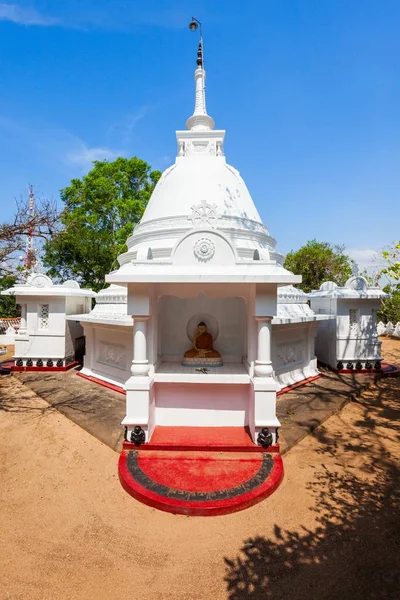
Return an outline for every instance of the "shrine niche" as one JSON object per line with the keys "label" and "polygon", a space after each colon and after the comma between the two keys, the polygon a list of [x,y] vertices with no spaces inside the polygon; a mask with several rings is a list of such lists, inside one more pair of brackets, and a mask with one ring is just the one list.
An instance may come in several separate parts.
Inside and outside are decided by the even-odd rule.
{"label": "shrine niche", "polygon": [[[246,301],[241,297],[223,298],[208,297],[204,293],[192,298],[183,298],[167,295],[159,298],[157,321],[159,325],[158,332],[158,361],[188,366],[211,365],[218,366],[229,363],[241,363],[245,352],[244,340],[246,329]],[[199,333],[199,323],[204,323],[206,327],[206,336],[200,340],[200,346],[205,339],[206,350],[211,337],[213,355],[208,357],[206,362],[198,360],[199,356],[194,356],[193,339]]]}

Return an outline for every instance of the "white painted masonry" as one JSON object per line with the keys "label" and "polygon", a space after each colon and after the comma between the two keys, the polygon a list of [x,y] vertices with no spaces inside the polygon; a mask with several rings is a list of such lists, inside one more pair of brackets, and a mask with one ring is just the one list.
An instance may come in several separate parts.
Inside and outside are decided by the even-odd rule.
{"label": "white painted masonry", "polygon": [[21,326],[15,337],[15,366],[20,367],[64,367],[75,360],[76,345],[78,338],[83,338],[83,331],[78,318],[74,320],[66,320],[69,314],[89,312],[91,300],[95,295],[91,290],[81,289],[78,283],[74,281],[68,281],[61,285],[55,285],[49,277],[41,273],[33,273],[28,278],[25,284],[17,284],[1,293],[5,295],[15,295],[17,303],[21,305]]}
{"label": "white painted masonry", "polygon": [[316,312],[326,313],[334,317],[332,320],[319,322],[316,341],[316,352],[320,361],[334,368],[362,369],[374,366],[382,360],[380,349],[381,343],[378,338],[376,315],[382,299],[389,296],[377,287],[369,287],[365,278],[358,276],[354,276],[347,281],[344,287],[338,287],[334,282],[326,282],[321,285],[320,290],[314,291],[309,294],[312,309]]}

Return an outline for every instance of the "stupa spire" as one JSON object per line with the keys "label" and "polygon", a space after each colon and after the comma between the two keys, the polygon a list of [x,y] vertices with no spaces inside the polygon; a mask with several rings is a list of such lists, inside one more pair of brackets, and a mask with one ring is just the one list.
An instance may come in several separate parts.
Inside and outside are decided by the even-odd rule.
{"label": "stupa spire", "polygon": [[[26,242],[26,249],[24,263],[24,267],[29,275],[33,271],[37,263],[36,251],[34,247],[34,230],[33,225],[29,225]],[[29,184],[29,219],[32,224],[34,217],[35,213],[34,204],[34,195],[33,186]]]}
{"label": "stupa spire", "polygon": [[203,131],[212,130],[215,125],[214,121],[207,113],[206,107],[205,86],[206,73],[204,67],[204,57],[202,31],[201,23],[192,16],[192,20],[188,27],[194,32],[200,25],[200,38],[197,53],[197,67],[194,74],[195,84],[195,106],[193,115],[187,120],[186,125],[187,129],[194,131]]}

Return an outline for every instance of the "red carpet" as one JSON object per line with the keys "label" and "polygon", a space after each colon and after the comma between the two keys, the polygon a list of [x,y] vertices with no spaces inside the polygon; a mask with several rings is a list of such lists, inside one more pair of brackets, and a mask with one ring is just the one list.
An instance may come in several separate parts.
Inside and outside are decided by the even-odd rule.
{"label": "red carpet", "polygon": [[153,480],[165,486],[171,486],[171,475],[176,489],[184,489],[191,492],[209,492],[234,487],[255,476],[259,470],[262,462],[262,453],[257,454],[221,453],[206,453],[202,456],[195,452],[163,452],[152,451],[144,453],[140,452],[138,458],[138,463],[141,469]]}
{"label": "red carpet", "polygon": [[151,444],[164,445],[173,445],[174,449],[179,446],[200,446],[209,449],[216,446],[225,446],[229,447],[234,446],[254,446],[248,428],[242,427],[178,427],[156,426],[150,440]]}
{"label": "red carpet", "polygon": [[132,496],[143,503],[163,511],[179,514],[202,516],[213,516],[227,514],[245,509],[263,500],[279,486],[283,476],[283,463],[280,455],[276,453],[268,453],[260,451],[256,454],[245,452],[197,452],[133,450],[123,449],[119,461],[119,474],[122,486]]}
{"label": "red carpet", "polygon": [[[140,447],[141,451],[159,450],[166,451],[170,450],[177,451],[199,451],[206,452],[210,451],[231,452],[279,452],[279,445],[277,444],[265,449],[254,444],[247,427],[179,427],[156,426],[151,437],[150,442],[145,444]],[[136,450],[137,446],[125,441],[123,446],[125,450]]]}

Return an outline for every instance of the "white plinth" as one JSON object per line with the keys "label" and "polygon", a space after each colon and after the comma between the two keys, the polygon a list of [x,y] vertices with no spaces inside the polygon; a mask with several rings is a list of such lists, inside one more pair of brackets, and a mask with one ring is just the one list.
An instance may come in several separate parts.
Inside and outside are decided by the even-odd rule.
{"label": "white plinth", "polygon": [[210,367],[206,374],[199,371],[194,367],[187,367],[175,362],[163,362],[157,370],[154,376],[154,382],[159,383],[165,382],[207,384],[228,384],[232,383],[239,384],[250,384],[250,377],[242,363],[228,363],[218,367]]}

